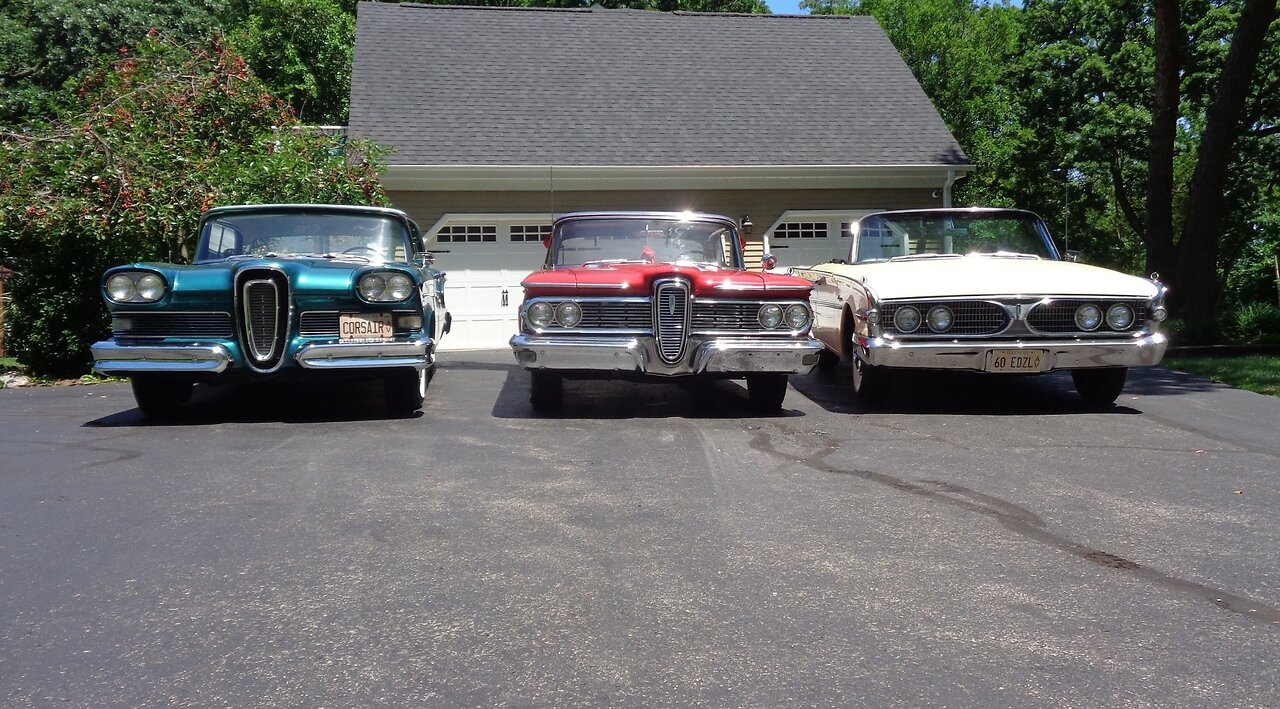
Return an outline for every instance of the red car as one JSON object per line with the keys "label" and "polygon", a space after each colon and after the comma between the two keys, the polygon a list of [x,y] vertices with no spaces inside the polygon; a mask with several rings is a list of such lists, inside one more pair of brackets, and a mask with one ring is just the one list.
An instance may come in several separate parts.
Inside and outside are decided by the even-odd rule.
{"label": "red car", "polygon": [[538,411],[556,410],[562,402],[562,379],[634,378],[639,379],[712,378],[745,378],[752,406],[764,411],[780,409],[786,391],[788,374],[809,372],[816,363],[822,347],[811,335],[810,282],[794,276],[746,271],[738,224],[728,217],[706,214],[658,212],[593,212],[566,214],[554,222],[544,268],[523,280],[525,298],[520,310],[521,332],[510,340],[515,358],[531,372],[531,402]]}

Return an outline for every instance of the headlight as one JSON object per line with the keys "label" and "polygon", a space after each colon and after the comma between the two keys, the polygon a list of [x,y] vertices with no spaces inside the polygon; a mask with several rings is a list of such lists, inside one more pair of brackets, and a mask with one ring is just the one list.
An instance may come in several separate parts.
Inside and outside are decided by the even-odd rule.
{"label": "headlight", "polygon": [[409,299],[412,295],[414,290],[414,284],[412,279],[403,274],[395,274],[386,280],[387,286],[386,294],[393,300],[401,301]]}
{"label": "headlight", "polygon": [[809,326],[810,316],[808,308],[803,305],[797,304],[792,304],[786,308],[784,318],[787,325],[791,330],[801,330]]}
{"label": "headlight", "polygon": [[1085,304],[1077,307],[1074,318],[1076,324],[1081,330],[1090,331],[1096,330],[1100,326],[1102,318],[1102,313],[1099,307],[1093,304]]}
{"label": "headlight", "polygon": [[902,333],[910,333],[915,331],[921,324],[921,316],[919,310],[912,306],[903,306],[896,309],[893,318],[895,327]]}
{"label": "headlight", "polygon": [[153,302],[160,299],[164,295],[165,289],[165,285],[163,279],[154,274],[148,274],[140,276],[136,283],[137,294],[139,298],[146,301]]}
{"label": "headlight", "polygon": [[582,318],[582,313],[581,308],[576,302],[565,302],[559,304],[556,308],[555,320],[565,328],[574,328],[579,324]]}
{"label": "headlight", "polygon": [[133,299],[137,295],[136,284],[132,277],[128,274],[121,273],[113,276],[108,280],[106,286],[109,297],[113,300],[119,302],[127,302]]}
{"label": "headlight", "polygon": [[403,273],[385,271],[368,273],[361,277],[358,283],[358,289],[361,296],[366,300],[373,302],[395,302],[409,300],[414,293],[415,287],[413,280]]}
{"label": "headlight", "polygon": [[536,302],[528,307],[526,315],[528,322],[533,326],[537,328],[544,328],[550,325],[554,316],[553,308],[547,302]]}
{"label": "headlight", "polygon": [[1134,312],[1130,307],[1124,304],[1118,303],[1108,308],[1106,315],[1106,321],[1109,327],[1114,330],[1121,331],[1129,329],[1132,325],[1134,321]]}
{"label": "headlight", "polygon": [[927,314],[927,320],[929,328],[936,333],[942,333],[948,331],[951,327],[953,323],[953,314],[948,307],[939,305],[930,309]]}
{"label": "headlight", "polygon": [[130,271],[115,274],[108,279],[105,285],[108,298],[114,302],[124,303],[153,302],[160,300],[166,293],[167,287],[163,278],[156,274],[148,272]]}
{"label": "headlight", "polygon": [[783,308],[776,304],[765,304],[759,309],[758,316],[758,320],[762,327],[769,329],[775,329],[783,322]]}
{"label": "headlight", "polygon": [[381,274],[372,273],[364,276],[360,279],[358,286],[361,296],[366,300],[373,301],[377,301],[381,300],[386,290],[387,283]]}

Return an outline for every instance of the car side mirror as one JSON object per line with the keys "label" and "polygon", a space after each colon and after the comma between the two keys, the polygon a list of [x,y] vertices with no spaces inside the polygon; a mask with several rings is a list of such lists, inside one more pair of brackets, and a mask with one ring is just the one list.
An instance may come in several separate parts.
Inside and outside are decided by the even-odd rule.
{"label": "car side mirror", "polygon": [[435,262],[435,255],[428,252],[422,252],[424,253],[419,253],[414,256],[414,264],[420,268],[427,268],[433,266]]}
{"label": "car side mirror", "polygon": [[763,270],[769,271],[777,267],[778,260],[777,257],[771,254],[763,254],[761,261],[761,266]]}
{"label": "car side mirror", "polygon": [[1065,253],[1064,260],[1069,262],[1076,263],[1082,262],[1083,258],[1082,252],[1077,250],[1067,250]]}

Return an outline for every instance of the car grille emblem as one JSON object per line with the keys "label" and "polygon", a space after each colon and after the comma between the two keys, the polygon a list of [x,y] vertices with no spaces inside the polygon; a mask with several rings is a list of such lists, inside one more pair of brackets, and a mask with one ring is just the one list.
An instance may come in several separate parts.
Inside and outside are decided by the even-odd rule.
{"label": "car grille emblem", "polygon": [[659,358],[665,363],[674,364],[680,361],[684,353],[689,324],[689,283],[681,279],[664,279],[654,283],[654,330]]}

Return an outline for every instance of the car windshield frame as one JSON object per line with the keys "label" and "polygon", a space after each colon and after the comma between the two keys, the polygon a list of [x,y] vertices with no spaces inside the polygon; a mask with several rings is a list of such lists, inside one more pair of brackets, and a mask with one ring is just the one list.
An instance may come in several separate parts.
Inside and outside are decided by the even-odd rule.
{"label": "car windshield frame", "polygon": [[858,221],[852,255],[854,263],[866,263],[974,255],[1034,258],[1046,260],[1059,260],[1060,256],[1042,220],[1033,213],[1014,210],[994,210],[990,211],[924,211],[890,212],[867,215]]}
{"label": "car windshield frame", "polygon": [[262,257],[352,259],[375,263],[409,263],[414,256],[413,239],[405,223],[391,214],[292,210],[248,210],[212,215],[201,224],[195,263],[211,263],[236,259]]}
{"label": "car windshield frame", "polygon": [[610,216],[576,217],[556,223],[547,257],[547,267],[588,267],[624,263],[659,263],[741,269],[742,260],[736,228],[726,221],[670,216]]}

